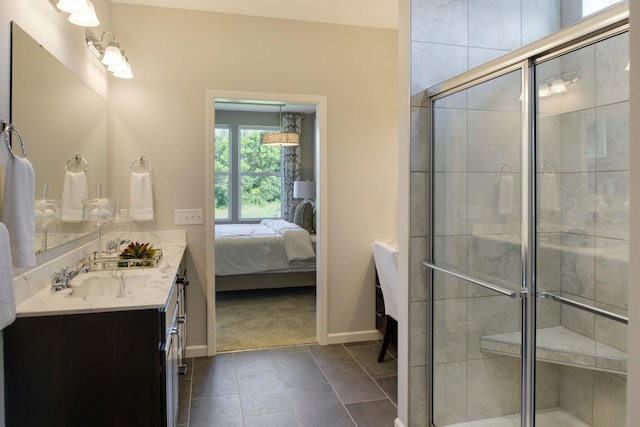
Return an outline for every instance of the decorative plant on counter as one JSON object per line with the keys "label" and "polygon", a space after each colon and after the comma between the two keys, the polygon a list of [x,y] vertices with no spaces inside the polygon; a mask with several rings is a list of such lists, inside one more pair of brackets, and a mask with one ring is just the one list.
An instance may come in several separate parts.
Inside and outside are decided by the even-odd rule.
{"label": "decorative plant on counter", "polygon": [[142,261],[117,263],[119,267],[133,266],[137,267],[150,266],[154,266],[156,256],[159,250],[156,249],[149,243],[131,242],[120,254],[120,258],[127,260],[140,260]]}

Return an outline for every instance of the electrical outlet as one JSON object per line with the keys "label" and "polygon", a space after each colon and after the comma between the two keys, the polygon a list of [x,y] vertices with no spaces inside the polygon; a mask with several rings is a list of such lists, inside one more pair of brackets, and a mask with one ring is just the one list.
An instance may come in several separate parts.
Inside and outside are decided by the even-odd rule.
{"label": "electrical outlet", "polygon": [[204,223],[203,209],[175,209],[175,225],[196,225]]}

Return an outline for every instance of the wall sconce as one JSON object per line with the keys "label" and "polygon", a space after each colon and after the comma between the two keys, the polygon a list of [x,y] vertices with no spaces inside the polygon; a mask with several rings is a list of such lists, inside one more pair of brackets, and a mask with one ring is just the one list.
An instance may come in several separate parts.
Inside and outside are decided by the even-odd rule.
{"label": "wall sconce", "polygon": [[64,12],[70,13],[68,20],[73,24],[86,27],[94,27],[100,24],[95,11],[95,8],[91,0],[59,0],[55,7]]}
{"label": "wall sconce", "polygon": [[582,74],[571,72],[563,75],[558,78],[552,78],[545,81],[538,86],[538,98],[546,97],[555,94],[562,93],[567,91],[567,86],[576,83],[580,80]]}
{"label": "wall sconce", "polygon": [[[97,58],[101,59],[101,63],[107,67],[107,70],[113,73],[114,77],[131,79],[133,76],[130,64],[114,35],[111,31],[104,31],[98,39],[88,28],[85,32],[85,40],[88,48]],[[109,43],[105,48],[103,39],[107,33],[112,37]]]}

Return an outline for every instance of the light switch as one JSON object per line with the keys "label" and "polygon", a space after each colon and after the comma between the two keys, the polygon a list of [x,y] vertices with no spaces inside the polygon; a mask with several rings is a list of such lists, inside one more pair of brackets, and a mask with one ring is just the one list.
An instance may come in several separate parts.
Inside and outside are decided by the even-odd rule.
{"label": "light switch", "polygon": [[175,225],[198,225],[204,223],[203,209],[175,209]]}

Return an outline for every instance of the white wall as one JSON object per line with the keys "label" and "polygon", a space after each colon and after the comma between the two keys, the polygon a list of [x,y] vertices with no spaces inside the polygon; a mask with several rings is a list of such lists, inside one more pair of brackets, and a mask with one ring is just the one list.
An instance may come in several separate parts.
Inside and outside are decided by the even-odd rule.
{"label": "white wall", "polygon": [[[112,198],[128,200],[128,165],[132,158],[143,153],[154,163],[156,220],[143,227],[165,229],[174,228],[174,208],[205,208],[206,89],[271,93],[284,93],[326,96],[328,100],[328,188],[327,215],[329,334],[345,340],[351,333],[374,330],[374,285],[370,243],[376,238],[396,238],[398,168],[397,65],[397,31],[159,8],[113,4],[112,17],[114,28],[132,63],[135,79],[112,81],[110,94],[111,116],[111,178]],[[189,310],[189,347],[206,344],[206,251],[204,226],[188,226]]]}
{"label": "white wall", "polygon": [[398,321],[398,355],[404,355],[398,358],[398,415],[396,426],[409,426],[409,309],[409,278],[410,240],[409,235],[410,220],[409,216],[410,196],[411,134],[410,82],[411,76],[410,68],[411,58],[411,0],[399,0],[399,50],[398,54],[399,72],[398,108],[399,126],[399,180],[398,191],[399,206],[398,231],[399,257],[398,261],[400,314]]}

